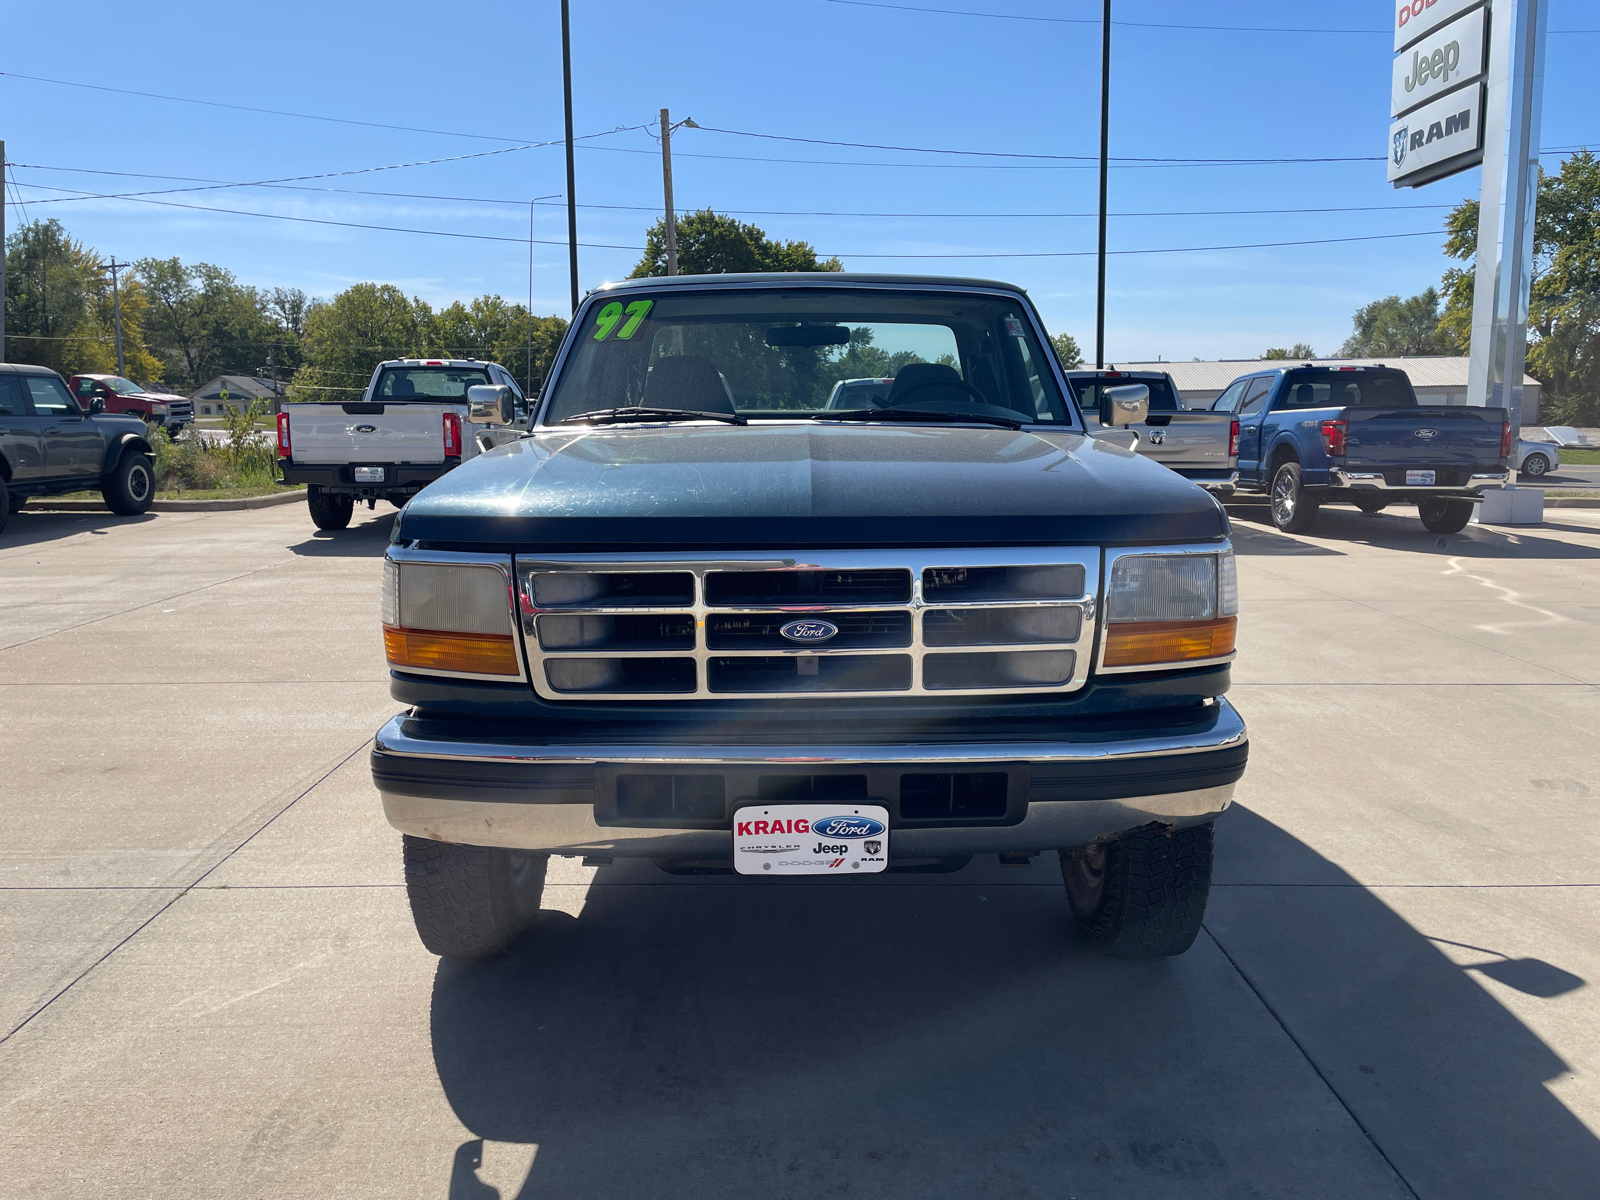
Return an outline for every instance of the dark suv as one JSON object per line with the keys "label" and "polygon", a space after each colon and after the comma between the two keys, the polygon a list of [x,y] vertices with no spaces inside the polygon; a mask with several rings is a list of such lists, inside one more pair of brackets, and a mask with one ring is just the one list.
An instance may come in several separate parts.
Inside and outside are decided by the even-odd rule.
{"label": "dark suv", "polygon": [[29,497],[98,489],[113,512],[134,516],[148,511],[154,494],[154,475],[144,422],[135,416],[104,414],[102,401],[94,400],[85,412],[56,372],[39,366],[0,364],[0,528],[4,525],[11,508]]}

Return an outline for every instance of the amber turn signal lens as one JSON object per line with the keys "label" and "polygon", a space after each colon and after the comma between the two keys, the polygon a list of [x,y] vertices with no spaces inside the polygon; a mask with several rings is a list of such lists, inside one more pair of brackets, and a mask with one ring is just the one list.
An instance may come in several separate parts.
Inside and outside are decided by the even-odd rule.
{"label": "amber turn signal lens", "polygon": [[1221,657],[1234,652],[1237,618],[1229,616],[1211,620],[1187,621],[1114,623],[1107,626],[1104,665],[1108,667],[1125,667],[1143,665],[1160,665]]}
{"label": "amber turn signal lens", "polygon": [[387,659],[392,666],[489,675],[517,676],[521,674],[512,638],[505,635],[466,634],[426,630],[414,630],[385,626],[384,633]]}

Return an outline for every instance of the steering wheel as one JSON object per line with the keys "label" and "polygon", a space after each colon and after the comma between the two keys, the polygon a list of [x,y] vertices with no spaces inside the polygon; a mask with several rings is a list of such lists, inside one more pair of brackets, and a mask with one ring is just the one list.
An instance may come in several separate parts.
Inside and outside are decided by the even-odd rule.
{"label": "steering wheel", "polygon": [[889,409],[906,406],[905,398],[920,390],[931,387],[958,387],[973,395],[985,408],[996,407],[973,385],[958,378],[932,378],[913,383],[893,398],[893,404],[886,403],[881,406]]}

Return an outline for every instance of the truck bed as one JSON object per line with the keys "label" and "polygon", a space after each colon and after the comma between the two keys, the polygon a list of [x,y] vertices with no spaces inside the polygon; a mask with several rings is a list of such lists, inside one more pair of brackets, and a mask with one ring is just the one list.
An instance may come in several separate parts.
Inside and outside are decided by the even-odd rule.
{"label": "truck bed", "polygon": [[457,407],[443,402],[409,401],[404,402],[295,404],[284,407],[290,415],[294,461],[304,465],[364,463],[379,464],[393,463],[438,464],[444,462],[443,414]]}

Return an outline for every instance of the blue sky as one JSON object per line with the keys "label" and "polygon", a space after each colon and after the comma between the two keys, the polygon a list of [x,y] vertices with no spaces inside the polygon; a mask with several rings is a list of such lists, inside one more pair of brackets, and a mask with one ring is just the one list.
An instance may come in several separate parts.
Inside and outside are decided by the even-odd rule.
{"label": "blue sky", "polygon": [[[560,146],[486,153],[562,137],[559,14],[557,2],[363,5],[286,0],[267,9],[180,0],[152,7],[61,0],[4,9],[0,126],[28,217],[55,216],[102,253],[217,262],[249,284],[295,286],[325,297],[358,280],[390,281],[436,304],[489,292],[526,300],[527,244],[358,229],[107,199],[67,199],[53,188],[108,193],[197,186],[179,181],[83,173],[113,171],[237,182],[354,171],[304,185],[411,196],[240,187],[146,197],[251,213],[526,239],[529,198],[565,190]],[[575,130],[580,136],[654,121],[661,107],[719,129],[839,142],[1066,156],[1097,154],[1099,5],[1089,0],[928,0],[928,6],[1058,19],[1054,21],[988,19],[816,0],[658,4],[573,0]],[[1169,254],[1113,254],[1108,272],[1108,359],[1241,357],[1300,340],[1327,354],[1346,337],[1354,308],[1386,293],[1412,294],[1440,278],[1446,207],[1478,191],[1476,170],[1412,192],[1388,187],[1382,160],[1255,166],[1122,166],[1112,170],[1110,212],[1111,222],[1113,252],[1426,232],[1392,240]],[[957,274],[1010,280],[1028,287],[1052,332],[1070,331],[1092,355],[1095,257],[878,257],[894,255],[1033,255],[1094,251],[1094,164],[904,153],[684,130],[674,138],[677,207],[740,211],[775,237],[806,239],[855,270]],[[1387,0],[1327,4],[1116,0],[1114,50],[1111,154],[1133,158],[1350,157],[1385,153],[1391,43]],[[577,192],[580,208],[582,286],[627,275],[662,200],[657,143],[637,129],[579,143]],[[1548,45],[1544,146],[1600,145],[1600,78],[1588,67],[1600,34],[1553,34]],[[534,309],[568,311],[565,247],[535,245]],[[415,129],[409,131],[248,112],[28,81],[17,74]],[[1551,0],[1551,30],[1600,29],[1597,0]],[[1153,27],[1165,24],[1372,30],[1367,33],[1283,33]],[[564,209],[539,205],[535,238],[564,239]],[[1206,211],[1369,207],[1372,211],[1203,216]],[[377,172],[363,169],[446,158],[458,160]]]}

